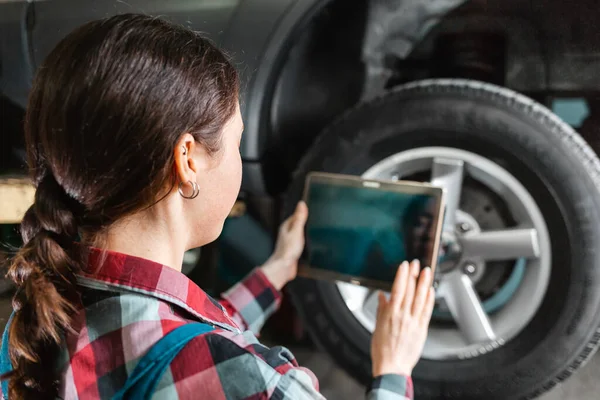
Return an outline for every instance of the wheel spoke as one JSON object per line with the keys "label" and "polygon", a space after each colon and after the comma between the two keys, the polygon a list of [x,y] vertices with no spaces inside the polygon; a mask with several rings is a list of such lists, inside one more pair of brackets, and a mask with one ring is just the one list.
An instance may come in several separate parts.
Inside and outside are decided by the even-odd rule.
{"label": "wheel spoke", "polygon": [[511,260],[523,257],[528,258],[538,258],[540,253],[537,231],[534,229],[511,229],[473,233],[462,236],[462,249],[464,258],[480,259],[488,261],[495,260]]}
{"label": "wheel spoke", "polygon": [[464,164],[461,160],[442,158],[435,158],[433,161],[431,179],[431,183],[436,186],[442,187],[446,189],[446,209],[444,223],[444,231],[454,231],[455,227],[455,215],[459,205],[462,187],[464,168]]}
{"label": "wheel spoke", "polygon": [[451,313],[460,330],[469,344],[487,342],[495,339],[495,335],[489,319],[476,292],[473,287],[470,278],[460,272],[456,271],[448,274],[440,286],[439,294],[444,298]]}

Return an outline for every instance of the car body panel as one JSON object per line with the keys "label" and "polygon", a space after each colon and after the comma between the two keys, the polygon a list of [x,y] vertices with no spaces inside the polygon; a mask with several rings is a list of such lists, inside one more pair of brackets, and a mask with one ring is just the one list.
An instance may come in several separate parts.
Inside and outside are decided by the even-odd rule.
{"label": "car body panel", "polygon": [[31,40],[34,51],[34,65],[38,66],[47,55],[64,36],[79,26],[89,21],[93,20],[131,12],[136,12],[165,17],[172,21],[205,33],[219,45],[229,22],[240,0],[137,0],[117,1],[95,0],[50,0],[35,3],[36,24]]}
{"label": "car body panel", "polygon": [[[125,1],[103,0],[54,0],[30,2],[0,0],[0,31],[2,35],[2,61],[5,67],[0,78],[2,93],[21,106],[25,105],[27,93],[30,87],[33,71],[62,38],[76,27],[91,20],[129,12],[139,12],[163,17],[203,33],[232,55],[241,72],[243,87],[242,106],[247,122],[246,134],[242,146],[242,153],[245,159],[257,159],[259,155],[257,135],[258,125],[250,116],[258,113],[254,110],[261,107],[260,95],[252,91],[261,88],[279,48],[303,14],[318,3],[325,4],[328,0],[171,0],[167,2],[159,0],[129,0]],[[26,29],[28,7],[34,20],[31,30]]]}

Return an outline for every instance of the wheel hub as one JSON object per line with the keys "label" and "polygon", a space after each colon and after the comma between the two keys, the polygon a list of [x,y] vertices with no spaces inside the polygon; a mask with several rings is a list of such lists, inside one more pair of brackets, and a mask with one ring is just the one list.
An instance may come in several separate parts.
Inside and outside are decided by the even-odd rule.
{"label": "wheel hub", "polygon": [[456,225],[454,230],[448,229],[442,232],[440,247],[438,258],[438,274],[447,274],[453,271],[460,270],[468,276],[476,284],[485,273],[485,263],[481,261],[469,260],[467,255],[464,254],[462,242],[465,235],[481,232],[479,224],[473,216],[462,210],[456,210]]}

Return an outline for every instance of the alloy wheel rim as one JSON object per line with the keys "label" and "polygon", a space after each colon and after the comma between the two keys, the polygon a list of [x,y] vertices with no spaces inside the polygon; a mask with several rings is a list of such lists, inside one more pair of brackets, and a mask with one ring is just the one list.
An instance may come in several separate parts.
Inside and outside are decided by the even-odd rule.
{"label": "alloy wheel rim", "polygon": [[[542,214],[534,199],[520,182],[506,170],[496,163],[477,154],[460,149],[445,147],[425,147],[408,150],[385,158],[368,169],[362,176],[369,179],[399,180],[426,171],[431,171],[431,183],[445,188],[447,193],[447,214],[443,228],[445,237],[453,237],[460,246],[460,253],[453,268],[446,267],[440,278],[436,299],[449,310],[454,323],[438,324],[433,319],[423,354],[423,359],[440,360],[473,358],[497,349],[520,333],[534,317],[545,296],[551,274],[551,252],[549,232]],[[481,230],[477,225],[477,219],[459,207],[464,180],[467,176],[482,184],[495,193],[504,201],[516,223],[514,227],[489,231]],[[471,272],[476,271],[484,275],[496,260],[513,260],[522,273],[518,285],[513,282],[513,291],[501,306],[488,315],[474,287],[477,277]],[[375,292],[364,287],[338,282],[337,287],[346,304],[358,322],[370,332],[374,331],[377,300]],[[464,223],[473,227],[467,232],[460,232]]]}

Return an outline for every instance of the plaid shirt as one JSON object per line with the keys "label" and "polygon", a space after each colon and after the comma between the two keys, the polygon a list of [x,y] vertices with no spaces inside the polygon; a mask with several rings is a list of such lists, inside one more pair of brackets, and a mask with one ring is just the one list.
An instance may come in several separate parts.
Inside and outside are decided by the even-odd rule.
{"label": "plaid shirt", "polygon": [[[318,390],[318,382],[312,372],[299,366],[291,353],[283,347],[267,348],[259,343],[255,335],[280,303],[280,296],[258,268],[222,296],[222,300],[216,301],[180,272],[148,260],[108,251],[101,266],[102,251],[90,248],[88,272],[80,277],[83,309],[74,316],[74,327],[77,334],[67,334],[66,346],[58,366],[62,372],[60,395],[63,399],[109,399],[121,387],[140,359],[155,342],[175,328],[191,321],[200,321],[215,326],[215,330],[194,339],[176,356],[158,384],[153,399],[323,399]],[[387,400],[412,400],[412,381],[396,374],[376,378],[367,395],[368,399]]]}

